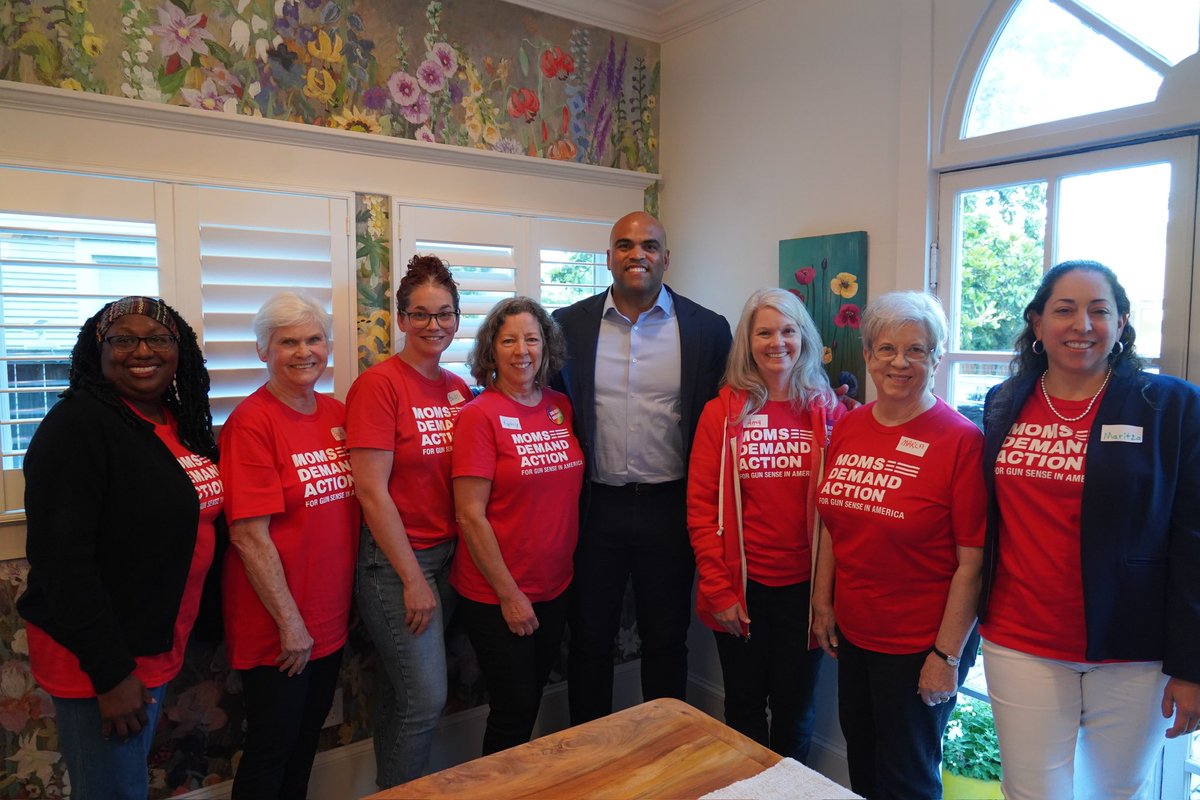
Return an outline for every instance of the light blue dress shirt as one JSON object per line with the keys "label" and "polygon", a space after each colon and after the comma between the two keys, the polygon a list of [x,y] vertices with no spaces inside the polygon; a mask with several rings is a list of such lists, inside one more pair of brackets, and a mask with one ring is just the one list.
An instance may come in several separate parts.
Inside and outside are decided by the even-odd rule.
{"label": "light blue dress shirt", "polygon": [[671,296],[663,287],[651,308],[639,315],[636,323],[632,322],[615,307],[610,289],[602,313],[597,347],[595,377],[596,437],[592,480],[609,485],[622,485],[628,483],[659,483],[682,479],[685,475],[680,406],[681,357],[678,325]]}

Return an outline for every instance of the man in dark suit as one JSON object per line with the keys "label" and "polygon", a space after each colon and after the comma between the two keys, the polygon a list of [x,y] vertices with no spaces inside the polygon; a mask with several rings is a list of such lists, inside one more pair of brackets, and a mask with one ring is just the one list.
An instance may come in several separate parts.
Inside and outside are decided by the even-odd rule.
{"label": "man in dark suit", "polygon": [[663,286],[670,256],[662,224],[648,213],[635,212],[618,219],[611,230],[608,266],[613,278],[612,289],[553,313],[568,339],[568,363],[553,383],[569,395],[574,409],[575,431],[587,457],[588,477],[583,490],[580,532],[570,610],[569,700],[572,725],[605,715],[612,711],[613,651],[625,588],[632,576],[641,649],[642,699],[685,696],[687,676],[686,636],[690,621],[694,561],[686,526],[686,466],[696,426],[705,403],[715,396],[731,343],[729,323],[722,317]]}

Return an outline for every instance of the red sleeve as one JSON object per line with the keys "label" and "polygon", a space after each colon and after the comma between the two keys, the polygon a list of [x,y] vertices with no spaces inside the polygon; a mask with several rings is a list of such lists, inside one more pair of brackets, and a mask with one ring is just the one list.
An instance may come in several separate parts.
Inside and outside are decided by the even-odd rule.
{"label": "red sleeve", "polygon": [[400,408],[394,383],[378,369],[372,368],[360,375],[353,384],[347,396],[346,412],[347,448],[368,448],[394,452],[396,439],[397,419],[406,409]]}
{"label": "red sleeve", "polygon": [[[697,607],[712,613],[730,608],[739,601],[739,593],[735,587],[735,576],[731,574],[724,558],[725,541],[719,534],[719,502],[721,453],[728,446],[724,436],[724,423],[727,403],[724,397],[719,396],[706,404],[699,421],[691,450],[688,478],[687,499],[688,531],[696,557],[698,576]],[[737,536],[737,530],[725,530],[724,536]],[[726,502],[733,503],[733,497],[726,497]]]}
{"label": "red sleeve", "polygon": [[272,515],[285,511],[285,504],[279,466],[276,460],[276,449],[272,443],[273,421],[256,406],[253,395],[235,409],[223,427],[220,438],[220,467],[225,490],[225,515],[230,522],[249,518]]}
{"label": "red sleeve", "polygon": [[452,478],[463,477],[481,477],[490,480],[494,479],[498,456],[497,446],[490,413],[485,407],[486,397],[482,395],[467,404],[459,415],[455,429],[454,450],[452,456]]}
{"label": "red sleeve", "polygon": [[952,534],[957,546],[968,547],[982,547],[984,543],[987,501],[987,496],[983,476],[983,435],[972,423],[966,422],[969,427],[960,440],[959,457],[952,474],[951,495],[952,501],[950,505]]}

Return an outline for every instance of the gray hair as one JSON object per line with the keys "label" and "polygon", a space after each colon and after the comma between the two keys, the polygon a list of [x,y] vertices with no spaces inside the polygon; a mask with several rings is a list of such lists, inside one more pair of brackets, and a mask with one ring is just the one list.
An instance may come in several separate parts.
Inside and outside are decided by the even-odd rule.
{"label": "gray hair", "polygon": [[270,342],[271,334],[275,329],[309,323],[315,324],[321,328],[327,340],[332,339],[332,318],[314,298],[291,291],[285,291],[276,294],[267,299],[254,317],[253,326],[257,349],[265,352]]}
{"label": "gray hair", "polygon": [[800,332],[801,346],[796,363],[789,378],[788,398],[793,407],[799,411],[812,403],[832,410],[837,401],[822,365],[823,345],[818,332],[803,304],[793,293],[779,288],[764,288],[754,292],[747,301],[735,329],[725,375],[725,382],[730,388],[744,392],[747,398],[739,416],[740,421],[762,409],[768,397],[768,391],[753,357],[751,345],[756,313],[763,308],[773,309],[795,324]]}
{"label": "gray hair", "polygon": [[868,303],[861,319],[860,335],[867,350],[872,350],[876,341],[888,332],[909,323],[920,325],[925,330],[931,357],[934,361],[939,360],[946,350],[948,337],[948,322],[941,305],[932,295],[922,291],[899,291],[886,294]]}
{"label": "gray hair", "polygon": [[500,301],[492,308],[479,328],[473,348],[467,360],[471,375],[479,386],[490,387],[495,383],[497,366],[494,345],[500,329],[507,318],[523,313],[528,313],[539,323],[543,341],[542,360],[534,379],[539,386],[547,385],[549,375],[559,372],[566,363],[566,341],[558,324],[539,303],[525,296],[517,296]]}

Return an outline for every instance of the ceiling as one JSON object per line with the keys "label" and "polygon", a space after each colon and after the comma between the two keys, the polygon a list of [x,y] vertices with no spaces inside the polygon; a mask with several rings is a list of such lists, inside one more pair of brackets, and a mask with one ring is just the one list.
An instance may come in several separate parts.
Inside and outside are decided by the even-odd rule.
{"label": "ceiling", "polygon": [[761,1],[757,0],[508,0],[520,5],[651,41],[662,42],[715,21]]}

